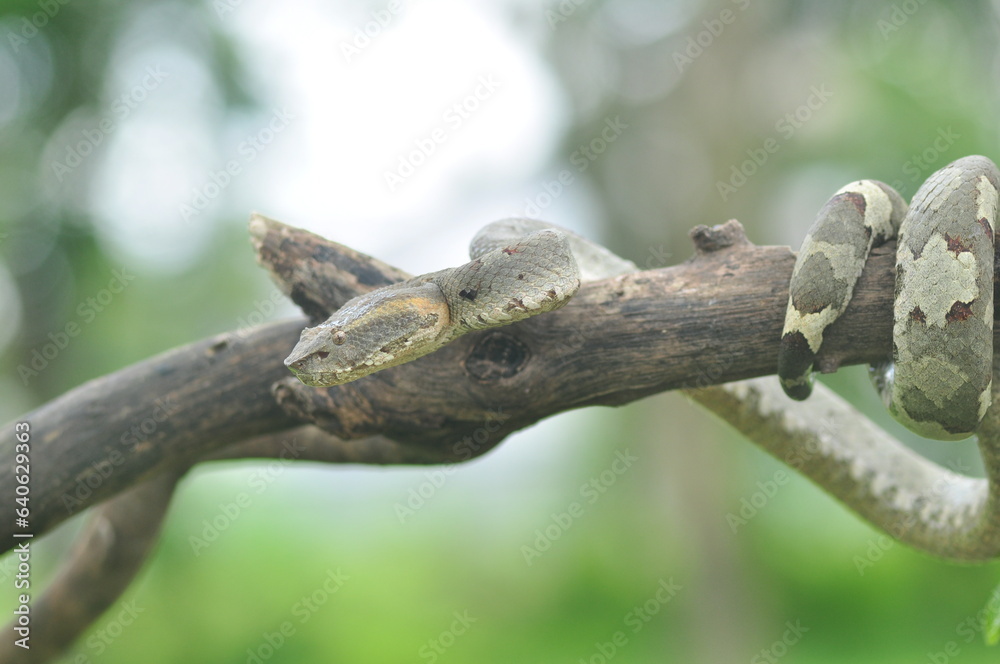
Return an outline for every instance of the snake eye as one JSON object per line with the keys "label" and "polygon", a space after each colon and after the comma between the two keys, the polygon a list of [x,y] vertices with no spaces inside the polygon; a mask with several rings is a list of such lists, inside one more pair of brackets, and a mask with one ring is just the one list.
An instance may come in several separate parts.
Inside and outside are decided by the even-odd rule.
{"label": "snake eye", "polygon": [[338,345],[342,345],[346,340],[346,333],[341,330],[337,330],[332,336],[334,344]]}

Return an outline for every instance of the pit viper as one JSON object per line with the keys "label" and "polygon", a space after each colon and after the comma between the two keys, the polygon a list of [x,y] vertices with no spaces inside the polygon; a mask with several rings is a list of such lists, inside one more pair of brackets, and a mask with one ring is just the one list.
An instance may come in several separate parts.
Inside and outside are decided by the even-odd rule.
{"label": "pit viper", "polygon": [[[811,370],[826,329],[845,311],[871,248],[899,234],[892,359],[875,368],[875,381],[890,412],[908,427],[926,437],[950,440],[967,437],[976,429],[990,403],[993,305],[993,238],[1000,174],[994,164],[982,156],[962,158],[933,174],[918,190],[910,208],[890,185],[866,179],[845,186],[822,208],[795,261],[778,360],[778,375],[788,396],[802,400],[811,393]],[[371,291],[348,302],[321,325],[305,329],[285,363],[304,384],[319,387],[336,386],[425,355],[469,332],[510,324],[564,306],[582,282],[638,271],[635,264],[571,232],[541,221],[509,219],[484,226],[471,243],[470,262]]]}
{"label": "pit viper", "polygon": [[349,301],[322,324],[305,329],[285,363],[304,384],[323,388],[346,383],[380,370],[417,359],[469,332],[506,325],[564,306],[584,282],[637,271],[635,264],[572,232],[544,222],[525,219],[506,219],[487,225],[477,233],[470,245],[470,263],[431,273],[371,291]]}
{"label": "pit viper", "polygon": [[906,427],[924,437],[942,440],[960,440],[973,434],[990,405],[993,341],[994,228],[996,223],[1000,173],[992,161],[980,155],[961,158],[932,174],[917,190],[909,207],[893,188],[875,180],[861,180],[842,187],[822,208],[804,240],[793,269],[778,359],[778,375],[785,392],[794,399],[807,399],[812,389],[812,368],[827,328],[845,311],[872,246],[897,236],[892,348],[884,362],[871,367],[872,378],[891,414]]}

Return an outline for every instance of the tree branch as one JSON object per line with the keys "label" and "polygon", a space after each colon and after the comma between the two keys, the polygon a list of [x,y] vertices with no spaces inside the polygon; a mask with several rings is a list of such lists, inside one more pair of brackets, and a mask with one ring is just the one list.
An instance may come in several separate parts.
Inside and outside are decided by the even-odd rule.
{"label": "tree branch", "polygon": [[[32,607],[32,648],[27,650],[14,645],[13,638],[0,642],[0,662],[39,664],[59,656],[124,593],[152,551],[172,496],[180,479],[189,468],[164,473],[125,491],[95,508],[58,575]],[[381,437],[352,441],[342,441],[311,426],[303,426],[285,433],[260,436],[228,446],[207,457],[206,461],[258,458],[335,463],[393,464],[418,462],[407,449]],[[15,621],[6,626],[5,633],[13,634]]]}
{"label": "tree branch", "polygon": [[[180,473],[167,472],[129,489],[96,509],[79,535],[63,567],[44,593],[32,602],[30,650],[15,645],[13,636],[0,641],[0,661],[9,663],[38,664],[49,661],[63,653],[81,633],[118,599],[127,588],[150,553],[158,536],[164,515]],[[5,626],[4,634],[14,635],[14,621]]]}
{"label": "tree branch", "polygon": [[[806,405],[788,402],[771,379],[704,389],[699,387],[773,372],[793,255],[785,247],[753,247],[735,221],[719,227],[693,230],[697,255],[682,265],[587,284],[565,309],[512,326],[467,336],[431,356],[334,388],[313,390],[288,377],[281,361],[307,321],[288,321],[194,343],[81,386],[21,419],[32,424],[32,529],[39,535],[80,509],[127,489],[95,512],[68,564],[36,608],[35,633],[47,645],[34,653],[48,657],[60,651],[123,592],[151,549],[177,479],[197,461],[263,457],[343,463],[431,463],[471,459],[498,444],[508,433],[557,412],[587,405],[617,405],[661,391],[682,388],[872,521],[904,541],[941,556],[977,561],[999,555],[996,481],[1000,471],[1000,414],[994,408],[984,423],[981,444],[991,484],[949,473],[900,446],[821,388]],[[314,322],[361,292],[405,278],[405,273],[340,245],[257,216],[250,225],[259,259]],[[823,369],[884,358],[890,349],[893,248],[888,245],[871,258],[846,315],[829,331],[819,363]],[[0,491],[14,498],[13,444],[0,446]],[[823,421],[834,423],[826,432],[814,430]]]}
{"label": "tree branch", "polygon": [[[800,472],[872,524],[904,543],[939,557],[963,561],[986,561],[1000,556],[1000,501],[997,479],[1000,408],[991,408],[979,433],[980,447],[989,472],[989,479],[976,479],[952,472],[911,451],[819,382],[806,402],[789,401],[772,376],[688,391],[689,395],[782,462]],[[1000,394],[995,381],[993,396],[995,405]]]}
{"label": "tree branch", "polygon": [[[282,362],[306,321],[286,321],[193,343],[85,384],[24,416],[32,428],[32,528],[40,535],[78,511],[158,473],[187,465],[235,441],[312,422],[345,440],[383,435],[428,460],[461,461],[489,450],[510,433],[560,411],[592,405],[618,405],[670,389],[706,385],[772,373],[794,255],[785,247],[754,247],[732,221],[728,226],[696,231],[698,254],[681,265],[586,284],[565,308],[506,328],[467,335],[432,355],[333,389],[311,389],[290,378]],[[261,261],[282,278],[287,292],[317,317],[361,291],[398,279],[404,274],[332,242],[257,216],[253,229]],[[829,333],[822,360],[826,368],[878,359],[887,353],[891,331],[892,257],[882,252],[869,261],[852,305]],[[0,494],[13,501],[13,444],[0,445]],[[11,547],[13,523],[3,522],[6,548]]]}

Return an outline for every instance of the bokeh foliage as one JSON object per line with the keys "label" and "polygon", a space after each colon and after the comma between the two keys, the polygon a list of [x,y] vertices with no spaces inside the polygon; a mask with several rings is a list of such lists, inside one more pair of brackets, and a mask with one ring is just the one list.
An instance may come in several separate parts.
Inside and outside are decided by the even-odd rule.
{"label": "bokeh foliage", "polygon": [[[614,646],[614,662],[767,660],[779,654],[794,662],[864,662],[995,661],[972,623],[996,581],[996,566],[963,567],[937,561],[896,544],[675,395],[664,395],[619,410],[558,418],[537,427],[530,441],[555,446],[565,461],[551,467],[526,469],[533,452],[525,439],[514,439],[486,458],[440,475],[431,470],[274,467],[248,462],[198,470],[182,484],[156,556],[124,600],[143,610],[124,630],[112,610],[78,645],[71,661],[225,662],[266,661],[604,661],[620,630],[626,643]],[[988,2],[677,1],[606,0],[581,3],[496,3],[497,13],[526,33],[565,101],[565,132],[546,169],[529,175],[538,191],[566,167],[585,185],[589,214],[606,220],[606,243],[648,268],[684,260],[689,227],[740,218],[755,243],[798,243],[825,197],[853,178],[879,177],[909,196],[931,171],[960,156],[979,152],[997,160],[997,10]],[[5,421],[91,378],[185,342],[238,326],[271,292],[247,248],[242,219],[256,205],[251,192],[199,218],[208,235],[188,264],[168,270],[146,265],[112,242],[91,197],[111,152],[101,146],[64,180],[52,168],[83,128],[105,116],[129,77],[117,68],[135,49],[156,48],[192,65],[204,81],[203,150],[209,165],[240,118],[274,105],[248,69],[239,34],[208,1],[2,1],[0,11],[0,301],[9,327],[0,344]],[[45,370],[25,380],[19,371],[124,264],[137,276],[133,285],[65,347]],[[857,367],[829,381],[890,429]],[[73,523],[36,547],[36,583],[43,586],[72,536]],[[968,445],[944,446],[906,439],[941,462],[976,473],[975,451]],[[582,170],[572,158],[618,116],[629,126]],[[464,613],[476,620],[439,656],[426,649]],[[314,610],[302,614],[302,597],[319,597],[328,573],[349,577]],[[431,497],[402,524],[396,508],[429,484]],[[549,549],[527,566],[523,550],[555,523]],[[607,475],[619,450],[642,460],[620,474]],[[228,506],[245,492],[253,507],[227,519]],[[197,554],[191,544],[209,528],[219,536]],[[654,601],[663,581],[681,586],[667,602]],[[592,503],[581,488],[595,479],[604,489]],[[582,503],[582,516],[561,527],[573,502]],[[410,7],[448,21],[447,9]],[[657,608],[648,621],[634,619],[642,606]],[[269,655],[285,622],[293,627]]]}

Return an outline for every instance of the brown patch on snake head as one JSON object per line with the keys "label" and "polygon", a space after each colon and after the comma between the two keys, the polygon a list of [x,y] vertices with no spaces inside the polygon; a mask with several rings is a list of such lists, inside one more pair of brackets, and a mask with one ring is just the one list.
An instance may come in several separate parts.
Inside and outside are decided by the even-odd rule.
{"label": "brown patch on snake head", "polygon": [[987,219],[985,217],[977,219],[977,223],[983,228],[985,233],[989,239],[990,243],[993,243],[994,239],[993,229],[991,225]]}
{"label": "brown patch on snake head", "polygon": [[865,197],[861,194],[856,192],[845,192],[840,196],[852,203],[863,218],[866,210],[867,204]]}
{"label": "brown patch on snake head", "polygon": [[972,312],[971,308],[972,302],[966,303],[956,301],[946,315],[946,322],[964,321],[972,316]]}
{"label": "brown patch on snake head", "polygon": [[503,253],[510,255],[512,255],[519,252],[519,250],[513,247],[507,247],[502,249]]}
{"label": "brown patch on snake head", "polygon": [[972,250],[969,242],[960,236],[952,237],[949,233],[945,233],[944,237],[947,243],[948,250],[955,253],[956,255],[963,252],[969,252]]}
{"label": "brown patch on snake head", "polygon": [[517,275],[517,279],[520,280],[524,280],[525,276],[524,273],[520,273]]}
{"label": "brown patch on snake head", "polygon": [[547,297],[550,299],[554,300],[557,298],[557,294],[555,290],[551,289],[547,291]]}
{"label": "brown patch on snake head", "polygon": [[518,310],[527,311],[527,308],[524,304],[522,298],[512,298],[506,306],[505,311],[509,311]]}
{"label": "brown patch on snake head", "polygon": [[459,296],[470,301],[474,301],[478,294],[478,289],[464,289],[459,292]]}
{"label": "brown patch on snake head", "polygon": [[909,316],[912,321],[918,322],[924,324],[926,323],[926,315],[918,305],[910,312]]}

